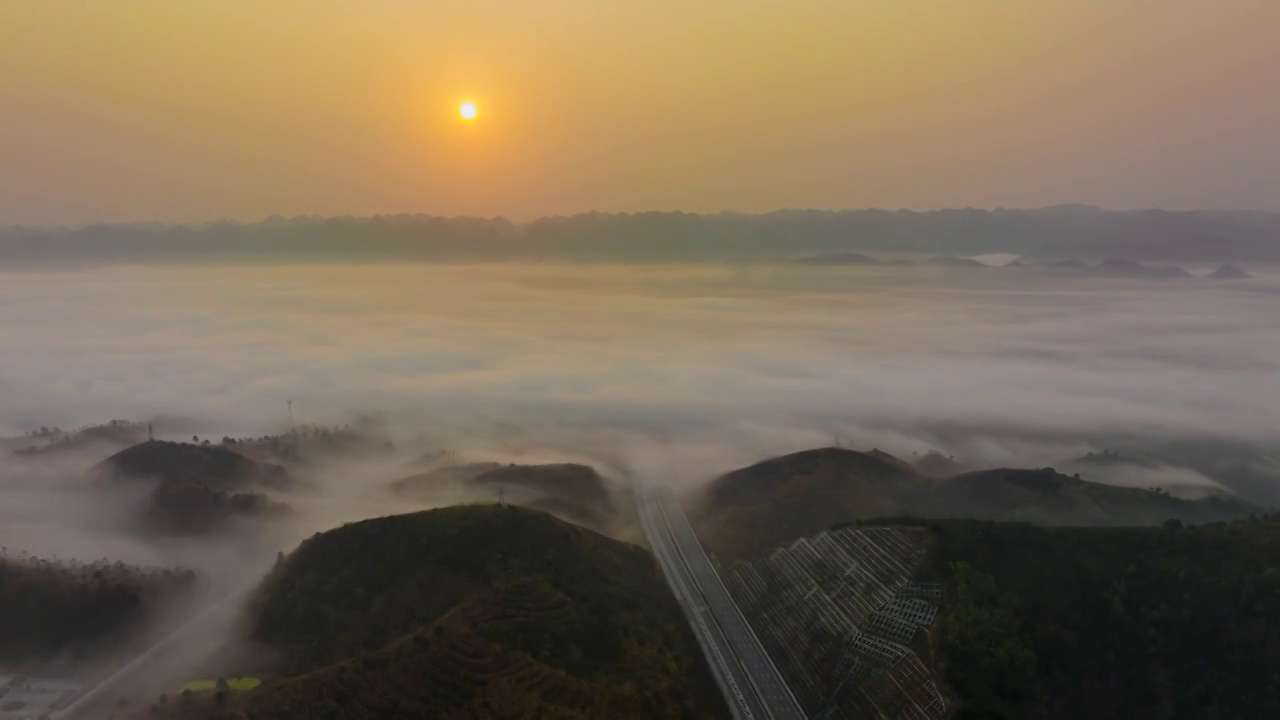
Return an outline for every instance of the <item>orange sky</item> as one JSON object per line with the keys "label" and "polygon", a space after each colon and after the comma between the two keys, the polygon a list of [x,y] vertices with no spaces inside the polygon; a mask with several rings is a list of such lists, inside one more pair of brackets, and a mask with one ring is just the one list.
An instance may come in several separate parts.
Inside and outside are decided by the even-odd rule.
{"label": "orange sky", "polygon": [[[1075,201],[1112,206],[1280,208],[1280,42],[1280,3],[1273,0],[660,0],[433,0],[221,0],[217,3],[45,0],[0,4],[0,223],[78,223],[90,221],[256,219],[269,215],[417,212],[532,217],[589,210],[761,211],[782,207],[1032,206]],[[460,123],[456,104],[469,97],[481,107],[477,123]]]}

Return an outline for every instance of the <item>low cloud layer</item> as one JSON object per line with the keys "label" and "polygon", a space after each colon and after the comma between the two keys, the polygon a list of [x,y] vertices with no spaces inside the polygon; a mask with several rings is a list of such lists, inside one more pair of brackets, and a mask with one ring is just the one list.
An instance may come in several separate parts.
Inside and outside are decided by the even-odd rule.
{"label": "low cloud layer", "polygon": [[301,420],[339,421],[357,411],[376,410],[442,430],[509,421],[533,428],[610,427],[685,438],[769,434],[782,427],[822,434],[852,429],[903,434],[934,422],[1061,431],[1206,433],[1267,439],[1278,425],[1280,326],[1273,285],[1266,281],[1204,286],[1055,281],[919,269],[850,271],[690,266],[534,265],[166,268],[6,274],[0,296],[6,351],[0,359],[0,424],[14,430],[117,418],[172,417],[211,433],[243,434],[283,426],[288,398]]}

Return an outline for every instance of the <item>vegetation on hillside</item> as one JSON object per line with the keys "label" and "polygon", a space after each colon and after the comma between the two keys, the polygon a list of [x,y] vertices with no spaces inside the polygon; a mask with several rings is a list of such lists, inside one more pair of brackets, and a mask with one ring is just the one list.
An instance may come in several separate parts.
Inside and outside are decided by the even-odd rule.
{"label": "vegetation on hillside", "polygon": [[279,564],[264,583],[253,603],[255,638],[280,651],[284,679],[268,683],[222,710],[252,720],[296,718],[700,718],[726,715],[694,640],[652,557],[641,548],[610,539],[543,513],[509,506],[471,504],[353,523],[312,537]]}
{"label": "vegetation on hillside", "polygon": [[611,536],[631,540],[639,537],[638,520],[635,516],[629,497],[620,485],[601,475],[593,467],[572,463],[528,465],[490,462],[474,462],[440,467],[400,479],[391,484],[392,492],[429,503],[453,502],[460,498],[482,501],[496,499],[501,492],[508,502],[545,511],[572,523],[584,526]]}
{"label": "vegetation on hillside", "polygon": [[894,515],[942,518],[950,517],[1034,522],[1045,525],[1098,526],[1157,525],[1170,518],[1197,524],[1244,517],[1263,510],[1240,500],[1214,495],[1194,500],[1175,497],[1158,488],[1143,489],[1093,483],[1048,469],[995,469],[965,473],[942,479],[928,477],[880,450],[865,453],[839,448],[822,448],[774,458],[727,474],[712,481],[689,505],[702,542],[726,565],[843,522]]}
{"label": "vegetation on hillside", "polygon": [[148,441],[125,449],[101,462],[90,471],[93,476],[109,485],[113,483],[147,481],[155,483],[140,520],[146,530],[173,533],[202,533],[214,529],[236,516],[258,516],[286,512],[288,507],[271,499],[260,489],[278,489],[288,487],[293,481],[282,466],[261,463],[219,447],[204,445],[157,441]]}
{"label": "vegetation on hillside", "polygon": [[82,449],[98,445],[121,447],[131,445],[147,438],[147,424],[118,419],[114,419],[102,424],[81,426],[71,430],[45,426],[19,437],[9,438],[1,442],[11,447],[16,446],[15,454],[23,456],[38,456]]}
{"label": "vegetation on hillside", "polygon": [[283,433],[253,437],[223,437],[220,444],[222,448],[264,463],[297,464],[339,455],[346,456],[366,456],[394,450],[394,444],[386,437],[385,428],[377,418],[361,417],[354,425],[330,426],[318,424],[308,424],[297,426]]}
{"label": "vegetation on hillside", "polygon": [[192,571],[137,566],[103,559],[89,563],[42,558],[21,553],[13,555],[5,548],[0,550],[0,664],[9,665],[48,661],[56,657],[74,660],[121,638],[191,587],[196,579]]}
{"label": "vegetation on hillside", "polygon": [[1094,718],[1101,720],[1136,718],[1280,718],[1280,515],[1192,527],[1173,521],[1153,528],[1045,528],[1022,524],[969,521],[906,521],[931,528],[938,541],[929,567],[952,588],[939,633],[945,675],[962,703],[959,718]]}
{"label": "vegetation on hillside", "polygon": [[902,464],[860,452],[836,448],[825,448],[773,458],[722,476],[709,483],[702,497],[691,503],[696,528],[703,543],[726,565],[798,538],[814,534],[831,525],[862,517],[890,515],[897,513],[896,497],[906,488],[926,482]]}

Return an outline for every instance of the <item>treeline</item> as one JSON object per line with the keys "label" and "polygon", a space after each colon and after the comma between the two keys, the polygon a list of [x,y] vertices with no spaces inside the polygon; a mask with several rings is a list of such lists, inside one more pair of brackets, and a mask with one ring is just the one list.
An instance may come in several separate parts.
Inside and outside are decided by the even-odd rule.
{"label": "treeline", "polygon": [[1156,528],[1042,528],[1028,525],[971,521],[925,521],[939,537],[931,569],[953,589],[940,632],[945,675],[962,702],[961,718],[1036,718],[1085,717],[1103,720],[1130,718],[1280,718],[1280,515],[1186,528],[1175,520]]}
{"label": "treeline", "polygon": [[369,217],[273,217],[258,223],[215,222],[202,225],[125,224],[62,228],[0,227],[0,261],[34,263],[243,258],[265,260],[343,259],[456,260],[539,259],[683,260],[765,259],[857,250],[958,254],[1009,252],[1050,257],[1115,257],[1180,261],[1280,261],[1280,214],[1253,212],[1176,212],[1156,210],[1113,212],[1084,206],[1062,206],[1037,210],[964,209],[923,212],[867,210],[834,212],[789,210],[757,215],[727,213],[704,215],[677,212],[591,213],[514,223],[502,218],[446,218],[423,215],[384,215]]}
{"label": "treeline", "polygon": [[147,436],[147,424],[119,419],[114,419],[105,423],[81,426],[70,430],[64,430],[56,426],[52,427],[43,426],[18,438],[12,438],[10,442],[20,441],[25,443],[15,450],[18,455],[36,455],[47,451],[79,448],[94,443],[107,443],[125,445],[140,441]]}
{"label": "treeline", "polygon": [[394,444],[384,434],[381,427],[370,421],[359,421],[354,425],[331,426],[318,424],[308,424],[295,427],[284,433],[254,437],[237,437],[224,436],[221,440],[221,447],[262,462],[300,462],[316,456],[336,454],[358,454],[394,450]]}
{"label": "treeline", "polygon": [[0,663],[16,665],[47,660],[57,656],[77,658],[107,643],[120,639],[130,630],[151,618],[163,607],[193,587],[197,578],[192,570],[138,566],[104,559],[86,563],[73,560],[48,559],[21,553],[14,554],[6,547],[0,549]]}

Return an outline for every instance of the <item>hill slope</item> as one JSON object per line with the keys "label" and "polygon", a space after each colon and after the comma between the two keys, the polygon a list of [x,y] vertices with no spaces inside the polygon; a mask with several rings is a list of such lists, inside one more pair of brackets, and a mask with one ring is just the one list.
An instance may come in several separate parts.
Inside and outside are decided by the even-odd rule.
{"label": "hill slope", "polygon": [[653,560],[645,551],[529,509],[473,504],[359,522],[312,537],[272,572],[255,599],[255,637],[282,651],[286,678],[246,697],[242,711],[248,718],[481,717],[717,717],[726,714],[694,641]]}
{"label": "hill slope", "polygon": [[926,481],[902,463],[884,453],[873,454],[838,448],[823,448],[772,458],[714,479],[691,504],[695,526],[702,541],[725,565],[794,539],[810,535],[833,524],[857,518],[897,514],[899,494]]}
{"label": "hill slope", "polygon": [[1195,500],[1173,497],[1165,492],[1093,483],[1045,469],[998,469],[966,473],[940,480],[927,477],[892,456],[879,451],[864,453],[838,448],[822,448],[772,459],[717,477],[690,502],[695,527],[703,541],[725,566],[801,537],[807,537],[838,523],[894,515],[1028,521],[1046,525],[1116,526],[1158,524],[1169,518],[1198,523],[1233,519],[1264,512],[1262,508],[1237,500],[1214,496]]}
{"label": "hill slope", "polygon": [[624,489],[589,466],[571,463],[529,465],[478,462],[456,465],[448,465],[397,480],[391,486],[393,493],[427,502],[455,502],[460,498],[475,501],[494,500],[501,491],[508,502],[543,510],[563,519],[618,538],[629,540],[639,538],[638,522]]}
{"label": "hill slope", "polygon": [[1280,517],[1276,518],[1185,528],[1173,523],[1163,528],[1040,528],[1029,525],[970,521],[924,521],[938,539],[930,568],[951,587],[939,637],[945,675],[963,704],[957,718],[1085,717],[1109,720],[1138,717],[1189,718],[1280,718],[1280,565]]}
{"label": "hill slope", "polygon": [[260,463],[220,447],[160,441],[148,441],[125,449],[97,464],[89,473],[108,488],[117,483],[155,482],[143,512],[142,522],[147,530],[177,533],[200,533],[213,529],[235,516],[254,516],[281,512],[288,509],[257,490],[287,488],[293,480],[281,466]]}
{"label": "hill slope", "polygon": [[99,650],[106,650],[129,635],[190,589],[196,578],[191,571],[141,567],[103,560],[90,563],[49,560],[31,556],[10,557],[7,552],[0,554],[0,647],[0,665],[12,667],[32,662],[42,662],[58,657],[62,660],[75,660]]}
{"label": "hill slope", "polygon": [[1170,518],[1192,523],[1213,522],[1247,516],[1262,509],[1244,502],[1215,495],[1196,500],[1174,497],[1164,492],[1090,482],[1045,469],[998,469],[969,472],[947,479],[925,492],[915,493],[903,502],[904,510],[916,515],[1030,522],[1043,525],[1108,526],[1157,525]]}

